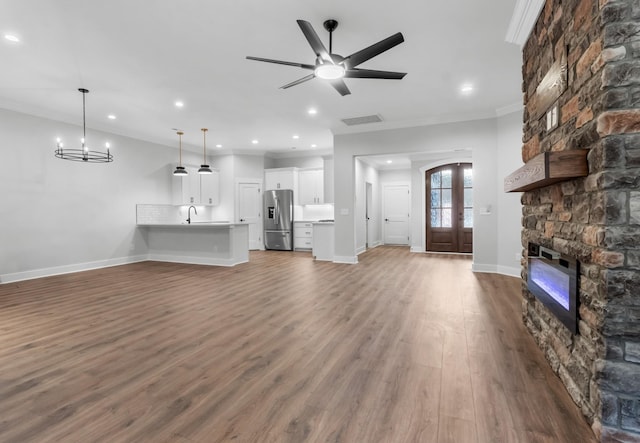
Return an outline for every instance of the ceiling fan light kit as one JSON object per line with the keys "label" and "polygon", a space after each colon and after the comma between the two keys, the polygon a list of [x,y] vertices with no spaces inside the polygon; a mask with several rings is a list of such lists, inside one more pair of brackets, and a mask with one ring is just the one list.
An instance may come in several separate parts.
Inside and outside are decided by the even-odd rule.
{"label": "ceiling fan light kit", "polygon": [[357,66],[374,57],[396,46],[404,41],[403,35],[399,32],[370,46],[345,57],[332,52],[332,34],[339,24],[336,20],[330,19],[323,23],[324,27],[329,33],[329,51],[323,44],[310,23],[304,20],[296,20],[300,28],[316,55],[316,64],[306,64],[249,56],[245,57],[251,60],[291,66],[313,71],[313,73],[282,86],[281,89],[286,89],[317,77],[328,81],[342,96],[351,94],[342,78],[347,78],[394,79],[401,80],[407,73],[364,69],[358,69]]}
{"label": "ceiling fan light kit", "polygon": [[322,64],[316,67],[314,71],[315,76],[320,78],[329,80],[338,79],[344,77],[345,73],[345,69],[343,66],[330,64]]}

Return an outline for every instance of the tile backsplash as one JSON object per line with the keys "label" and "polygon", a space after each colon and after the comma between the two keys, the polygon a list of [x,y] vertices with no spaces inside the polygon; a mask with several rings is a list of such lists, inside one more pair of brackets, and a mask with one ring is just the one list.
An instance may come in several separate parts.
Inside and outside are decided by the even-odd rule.
{"label": "tile backsplash", "polygon": [[[168,224],[181,223],[185,221],[187,217],[187,213],[189,206],[148,204],[136,204],[136,224]],[[207,221],[212,221],[212,207],[202,206],[196,206],[197,211],[197,215],[192,212],[192,220]]]}

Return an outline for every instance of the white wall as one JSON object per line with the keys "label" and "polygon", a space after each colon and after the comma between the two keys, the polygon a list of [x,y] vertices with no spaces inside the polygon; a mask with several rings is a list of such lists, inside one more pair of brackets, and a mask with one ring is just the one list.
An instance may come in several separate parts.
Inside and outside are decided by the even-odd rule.
{"label": "white wall", "polygon": [[235,177],[238,179],[255,179],[264,180],[264,157],[260,155],[243,155],[237,154],[234,156],[235,160]]}
{"label": "white wall", "polygon": [[497,118],[498,144],[497,148],[498,154],[498,160],[497,164],[499,181],[498,185],[497,214],[497,228],[499,232],[497,250],[497,271],[504,274],[515,276],[520,276],[521,269],[520,259],[516,260],[516,255],[522,256],[521,233],[522,226],[521,221],[522,212],[521,193],[504,193],[503,188],[503,179],[523,165],[521,154],[522,138],[522,111],[512,113]]}
{"label": "white wall", "polygon": [[[135,203],[171,203],[171,169],[177,162],[177,151],[172,148],[89,129],[87,135],[89,145],[98,146],[110,140],[115,161],[108,164],[91,164],[62,160],[54,157],[56,135],[64,139],[66,148],[79,147],[81,127],[0,109],[0,156],[4,170],[0,176],[0,281],[5,281],[133,261],[146,253],[146,246],[140,232],[136,228]],[[196,155],[192,163],[199,163]]]}
{"label": "white wall", "polygon": [[[334,183],[336,191],[335,198],[336,216],[335,247],[336,261],[351,263],[357,262],[356,254],[357,248],[355,215],[356,211],[355,176],[355,167],[354,156],[399,153],[429,153],[434,155],[451,156],[460,149],[472,149],[472,161],[474,165],[474,201],[477,208],[497,205],[497,126],[494,118],[482,120],[355,134],[336,135],[334,139],[334,166],[335,172]],[[495,269],[497,261],[497,222],[495,212],[487,216],[477,217],[474,233],[474,268],[481,270]],[[412,222],[412,241],[422,243],[423,239],[423,223],[415,216]],[[412,210],[415,215],[417,208],[422,208],[423,192],[412,192]],[[419,177],[419,172],[413,169],[412,188],[423,187],[423,178]],[[425,211],[419,209],[422,219]]]}
{"label": "white wall", "polygon": [[235,174],[234,170],[235,164],[235,156],[231,154],[213,157],[212,166],[220,171],[219,183],[220,185],[219,191],[220,203],[216,207],[212,208],[212,220],[223,220],[234,221],[235,207],[235,185],[234,187]]}
{"label": "white wall", "polygon": [[411,183],[412,178],[411,169],[403,169],[399,170],[379,170],[379,177],[381,184],[393,182],[404,182]]}
{"label": "white wall", "polygon": [[235,221],[236,182],[240,179],[245,179],[263,181],[264,177],[264,157],[261,155],[249,155],[227,154],[213,157],[212,163],[212,167],[220,170],[220,204],[212,209],[212,219],[217,220],[224,220]]}
{"label": "white wall", "polygon": [[287,157],[273,158],[267,157],[266,164],[268,164],[268,168],[283,168],[287,167],[310,168],[323,168],[324,164],[324,159],[320,156],[302,156],[298,157]]}

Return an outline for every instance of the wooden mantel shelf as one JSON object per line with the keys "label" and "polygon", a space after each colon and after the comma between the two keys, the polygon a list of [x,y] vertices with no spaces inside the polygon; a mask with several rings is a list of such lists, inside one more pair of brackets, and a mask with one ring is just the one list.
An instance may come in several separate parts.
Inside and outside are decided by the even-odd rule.
{"label": "wooden mantel shelf", "polygon": [[545,152],[535,157],[529,161],[523,166],[508,176],[504,180],[504,188],[505,192],[520,192],[533,190],[559,182],[588,175],[588,170],[587,155],[589,150],[583,149],[551,152]]}

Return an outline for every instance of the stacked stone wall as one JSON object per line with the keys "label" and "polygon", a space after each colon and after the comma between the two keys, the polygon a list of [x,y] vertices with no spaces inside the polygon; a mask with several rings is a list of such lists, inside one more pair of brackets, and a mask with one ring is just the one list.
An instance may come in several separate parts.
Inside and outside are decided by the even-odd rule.
{"label": "stacked stone wall", "polygon": [[[588,149],[589,176],[523,193],[522,244],[525,251],[529,242],[537,243],[578,259],[581,263],[579,294],[579,333],[573,336],[523,285],[523,315],[525,323],[572,397],[603,441],[640,441],[640,0],[548,0],[523,51],[524,130],[522,152],[524,163],[544,151]],[[538,86],[553,65],[565,57],[566,61],[566,88],[555,102],[559,111],[558,126],[548,131],[546,115],[537,108]],[[526,283],[527,267],[523,259],[523,278]]]}

